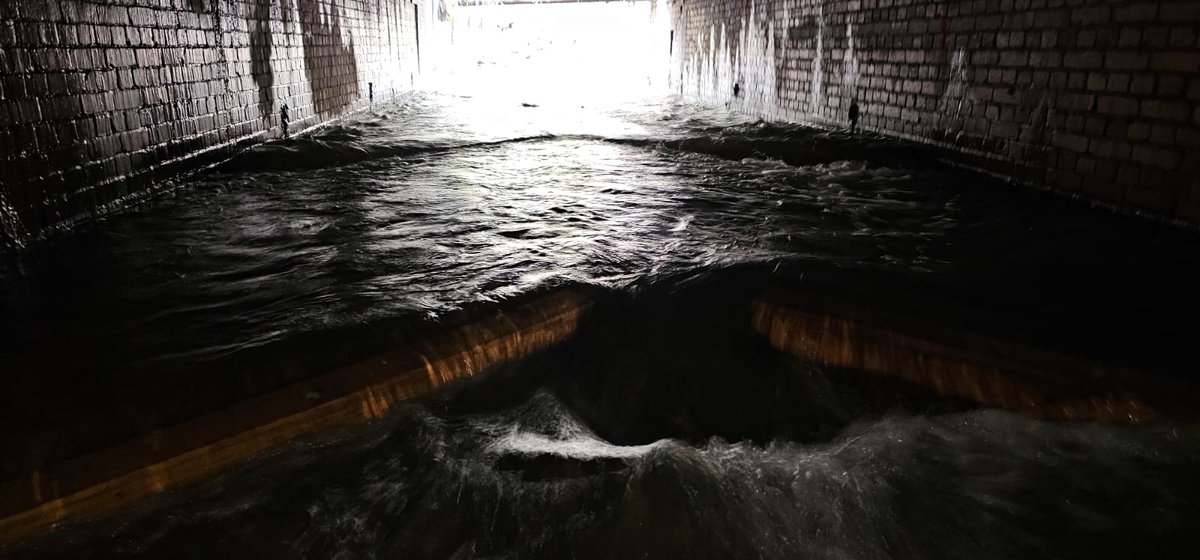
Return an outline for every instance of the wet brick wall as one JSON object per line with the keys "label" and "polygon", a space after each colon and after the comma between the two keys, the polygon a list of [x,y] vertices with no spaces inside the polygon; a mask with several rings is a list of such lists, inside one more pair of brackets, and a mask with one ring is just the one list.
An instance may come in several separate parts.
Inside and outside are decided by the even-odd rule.
{"label": "wet brick wall", "polygon": [[768,119],[847,126],[850,103],[857,101],[862,129],[932,144],[953,153],[958,162],[1026,183],[1047,186],[1125,208],[1195,223],[1200,222],[1200,0],[673,0],[672,86],[682,94],[716,104],[725,104]]}
{"label": "wet brick wall", "polygon": [[7,242],[23,242],[43,232],[128,204],[186,171],[228,155],[239,146],[280,136],[280,107],[288,105],[292,134],[355,109],[411,88],[417,68],[417,6],[407,0],[13,0],[0,3],[0,231]]}

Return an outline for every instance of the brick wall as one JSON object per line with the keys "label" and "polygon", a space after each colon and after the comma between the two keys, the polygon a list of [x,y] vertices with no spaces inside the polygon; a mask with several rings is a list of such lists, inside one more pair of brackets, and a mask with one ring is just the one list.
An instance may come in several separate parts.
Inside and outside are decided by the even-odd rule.
{"label": "brick wall", "polygon": [[409,0],[16,0],[0,2],[0,230],[7,241],[20,243],[43,232],[127,204],[183,171],[228,155],[236,146],[280,136],[280,106],[288,104],[293,133],[367,104],[370,91],[377,102],[411,86],[417,69],[416,6]]}
{"label": "brick wall", "polygon": [[673,0],[673,87],[681,93],[710,103],[725,104],[769,119],[846,126],[850,101],[857,100],[864,129],[935,145],[954,153],[958,161],[1019,181],[1046,186],[1147,213],[1200,223],[1200,0]]}

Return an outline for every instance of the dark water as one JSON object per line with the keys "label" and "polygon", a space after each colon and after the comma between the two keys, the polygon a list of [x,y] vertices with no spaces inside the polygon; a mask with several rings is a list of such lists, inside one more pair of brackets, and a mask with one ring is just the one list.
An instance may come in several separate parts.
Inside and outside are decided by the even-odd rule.
{"label": "dark water", "polygon": [[6,258],[0,277],[5,390],[1,398],[6,476],[87,451],[345,362],[472,308],[570,284],[597,294],[600,310],[574,341],[542,357],[402,409],[371,430],[285,451],[194,493],[167,497],[118,522],[59,531],[20,557],[273,558],[491,557],[996,558],[1172,557],[1200,545],[1200,438],[1163,429],[1048,423],[943,401],[921,391],[778,357],[749,331],[742,306],[764,284],[831,287],[885,305],[933,316],[950,315],[973,329],[1169,375],[1191,377],[1200,250],[1198,235],[948,170],[923,151],[889,141],[803,128],[768,126],[666,100],[604,108],[533,107],[421,93],[306,138],[262,147],[149,206]]}

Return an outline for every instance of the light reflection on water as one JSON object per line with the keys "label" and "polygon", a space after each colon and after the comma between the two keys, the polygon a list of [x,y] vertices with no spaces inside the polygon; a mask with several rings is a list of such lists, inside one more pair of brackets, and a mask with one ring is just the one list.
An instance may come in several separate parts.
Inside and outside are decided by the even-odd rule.
{"label": "light reflection on water", "polygon": [[[597,136],[555,137],[370,160],[354,165],[293,172],[282,171],[212,176],[141,213],[112,220],[95,231],[95,253],[70,256],[99,282],[111,283],[102,300],[124,300],[104,310],[115,336],[138,339],[138,332],[165,332],[186,348],[146,350],[151,357],[181,351],[196,359],[271,342],[288,333],[405,312],[434,312],[472,301],[488,301],[565,280],[595,282],[619,288],[638,277],[719,264],[809,257],[835,263],[936,269],[946,261],[928,253],[954,224],[959,195],[936,185],[945,181],[937,175],[847,161],[809,167],[791,167],[764,160],[730,161],[708,155],[610,143]],[[467,101],[419,96],[390,109],[389,119],[365,117],[343,126],[357,131],[363,121],[382,125],[343,143],[371,145],[377,135],[390,142],[440,143],[415,134],[406,117],[455,119]],[[14,309],[36,313],[35,300],[16,297]],[[681,136],[673,126],[665,126],[660,138]],[[448,145],[476,140],[463,134]],[[517,130],[511,136],[521,137],[535,130]]]}
{"label": "light reflection on water", "polygon": [[[190,409],[195,378],[229,396],[244,390],[244,380],[307,371],[355,351],[351,340],[378,337],[371,325],[395,319],[437,316],[473,302],[495,302],[522,293],[577,281],[625,292],[670,277],[740,265],[766,264],[801,276],[807,267],[900,272],[974,290],[1002,284],[1015,302],[1028,293],[1085,292],[1070,275],[1023,276],[1031,270],[1073,270],[1089,258],[1101,238],[1120,259],[1122,242],[1141,250],[1129,229],[1108,229],[1077,242],[1079,226],[1101,218],[1069,205],[999,188],[964,188],[962,175],[937,168],[874,163],[855,154],[812,165],[788,165],[772,153],[740,158],[745,146],[780,139],[785,147],[829,138],[826,132],[765,127],[669,100],[626,105],[595,122],[543,118],[535,107],[509,132],[469,129],[472,99],[420,93],[347,121],[321,139],[294,141],[288,157],[313,160],[333,147],[370,155],[355,163],[295,171],[269,166],[263,171],[214,174],[157,203],[31,253],[5,278],[5,305],[28,327],[5,337],[11,371],[26,376],[3,410],[14,418],[6,435],[16,449],[31,435],[59,434],[44,457],[73,453],[72,441],[113,441],[130,431],[150,428]],[[800,519],[846,516],[861,528],[843,534],[816,521],[812,532],[856,538],[886,520],[900,532],[914,529],[890,515],[905,516],[833,484],[823,492],[860,505],[855,513],[795,509],[789,481],[753,486],[765,467],[725,470],[721,456],[750,448],[698,452],[681,443],[626,450],[597,437],[554,438],[519,434],[492,447],[535,457],[496,460],[523,479],[576,473],[606,481],[628,456],[657,457],[651,478],[682,476],[679,496],[637,497],[656,507],[700,512],[682,528],[662,528],[694,536],[732,519],[768,517],[774,529],[741,528],[745,537],[711,544],[714,550],[786,557],[803,550],[818,556],[888,556],[881,549],[847,552],[830,542],[801,546],[779,528]],[[361,546],[405,549],[434,517],[391,533],[385,512],[401,506],[356,502],[360,488],[330,502],[291,502],[275,493],[257,505],[235,505],[237,525],[259,527],[278,523],[263,508],[285,507],[314,513],[282,522],[283,531],[317,531],[316,554]],[[397,490],[404,503],[453,517],[441,492],[479,492],[484,504],[532,489],[512,481],[489,483],[492,462],[469,462],[487,447],[476,441],[459,450],[466,471],[443,472],[437,464],[398,471],[392,486],[426,480],[418,495]],[[579,495],[533,493],[511,517],[521,524],[550,523],[536,512],[569,509]],[[618,525],[648,514],[611,495],[589,506]],[[460,526],[442,534],[447,541],[471,539],[484,519],[463,513]],[[668,555],[671,544],[640,534],[627,538]],[[344,525],[364,515],[380,528],[368,536]],[[925,463],[892,466],[904,477],[925,478]],[[1164,470],[1195,463],[1194,454],[1162,457]],[[590,532],[600,550],[626,528]],[[766,504],[741,501],[752,492],[782,493]],[[120,415],[106,423],[87,411],[115,406]],[[420,148],[395,155],[371,153],[381,145]],[[688,150],[679,139],[713,139],[702,151]],[[163,539],[197,543],[166,525]],[[781,539],[754,544],[749,535],[764,530]],[[502,537],[494,550],[525,550]],[[708,496],[702,504],[678,500],[695,492]],[[265,149],[245,155],[252,169]],[[225,529],[201,523],[198,534]],[[82,285],[67,282],[82,273],[90,280]],[[953,444],[928,451],[952,455]],[[1191,518],[1177,511],[1173,524]],[[558,556],[556,547],[536,554]]]}
{"label": "light reflection on water", "polygon": [[[190,385],[240,387],[246,372],[281,371],[337,356],[383,321],[436,317],[458,308],[568,283],[586,283],[629,293],[669,279],[743,265],[767,265],[790,279],[811,268],[894,273],[981,295],[976,302],[1039,316],[1060,296],[1111,294],[1157,255],[1175,255],[1184,270],[1194,238],[1161,234],[1074,206],[913,160],[874,157],[880,140],[796,127],[774,127],[656,94],[661,83],[618,71],[643,46],[584,28],[525,42],[505,34],[507,55],[533,45],[529,59],[480,51],[500,35],[489,31],[453,55],[479,62],[472,71],[437,76],[442,93],[415,93],[343,120],[317,136],[263,147],[163,200],[22,255],[0,273],[7,367],[20,384],[0,398],[8,431],[3,446],[20,446],[33,434],[52,442],[47,457],[74,452],[64,440],[110,437],[167,420],[147,418],[146,403],[193,400]],[[201,552],[279,557],[573,557],[749,557],[788,558],[1088,557],[1145,552],[1118,545],[1123,531],[1140,547],[1164,537],[1163,551],[1192,543],[1183,529],[1196,523],[1196,439],[1168,432],[1045,423],[984,410],[929,418],[902,407],[889,416],[851,411],[817,441],[798,441],[781,431],[774,442],[696,440],[669,433],[629,442],[603,436],[588,401],[561,402],[538,383],[498,412],[445,413],[416,405],[331,454],[294,449],[260,471],[216,482],[200,499],[102,530],[113,545],[63,538],[64,558],[90,547],[101,557],[180,557]],[[724,375],[718,398],[690,404],[701,418],[671,416],[661,422],[706,425],[704,416],[827,407],[826,399],[793,399],[732,401],[730,385],[754,385],[763,371],[744,366],[611,372],[632,377],[636,389],[663,377],[685,394],[698,377]],[[1169,300],[1186,308],[1169,286],[1194,284],[1195,276],[1168,269],[1134,304],[1105,300],[1116,316]],[[632,389],[605,413],[639,418],[666,405]],[[648,343],[636,361],[685,362]],[[1154,321],[1127,321],[1165,347],[1180,346],[1153,332]],[[92,421],[88,410],[117,408],[115,427]],[[788,164],[788,157],[814,152],[834,154],[809,164]],[[551,76],[537,63],[575,61]],[[641,16],[642,3],[612,21]],[[577,21],[597,23],[591,11]]]}

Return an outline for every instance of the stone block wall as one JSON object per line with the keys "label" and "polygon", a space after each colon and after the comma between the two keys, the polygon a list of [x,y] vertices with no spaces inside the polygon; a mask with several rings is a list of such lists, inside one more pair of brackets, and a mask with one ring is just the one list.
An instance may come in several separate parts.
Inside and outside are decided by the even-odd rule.
{"label": "stone block wall", "polygon": [[288,105],[292,134],[340,115],[411,88],[417,69],[418,6],[410,0],[16,0],[0,2],[0,232],[9,243],[22,243],[48,230],[127,204],[183,171],[222,158],[241,145],[279,136],[281,106]]}
{"label": "stone block wall", "polygon": [[857,100],[863,129],[938,146],[953,154],[957,162],[1025,183],[1045,186],[1157,216],[1200,224],[1200,0],[673,0],[672,87],[682,94],[714,104],[724,104],[769,119],[846,127],[850,104]]}

